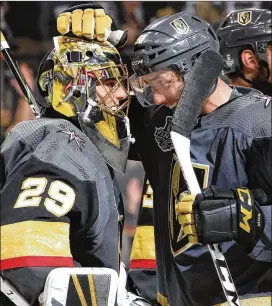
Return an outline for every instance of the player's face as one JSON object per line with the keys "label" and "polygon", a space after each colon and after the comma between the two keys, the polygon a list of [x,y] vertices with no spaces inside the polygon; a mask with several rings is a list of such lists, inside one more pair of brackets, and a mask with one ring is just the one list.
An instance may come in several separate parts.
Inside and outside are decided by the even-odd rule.
{"label": "player's face", "polygon": [[164,105],[168,107],[173,107],[177,104],[184,86],[184,81],[182,76],[178,73],[171,69],[165,69],[145,75],[140,77],[136,77],[130,81],[138,99],[142,99],[146,101],[149,105]]}
{"label": "player's face", "polygon": [[153,98],[154,104],[159,105],[164,105],[169,107],[173,107],[177,104],[184,86],[184,82],[182,76],[172,70],[166,70],[162,71],[155,72],[143,77],[144,81],[152,87],[153,93]]}
{"label": "player's face", "polygon": [[118,106],[119,106],[121,101],[127,99],[128,95],[123,86],[119,85],[117,81],[115,80],[103,80],[101,85],[99,84],[96,85],[96,93],[98,102],[103,101],[104,105],[109,108],[113,110],[116,110]]}

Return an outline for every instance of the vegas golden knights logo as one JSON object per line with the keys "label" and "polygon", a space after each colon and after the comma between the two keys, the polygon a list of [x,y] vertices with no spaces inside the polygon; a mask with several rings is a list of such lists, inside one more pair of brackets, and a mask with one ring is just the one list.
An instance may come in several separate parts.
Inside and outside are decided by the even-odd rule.
{"label": "vegas golden knights logo", "polygon": [[182,19],[184,18],[177,18],[179,19],[175,19],[170,23],[173,28],[178,32],[185,34],[188,32],[189,28],[188,24]]}
{"label": "vegas golden knights logo", "polygon": [[[181,169],[180,165],[177,158],[174,153],[171,168],[171,178],[169,188],[169,200],[168,204],[169,212],[169,221],[170,239],[172,254],[176,256],[183,252],[187,249],[192,245],[189,241],[188,236],[184,234],[183,227],[179,224],[177,214],[176,216],[175,209],[176,205],[178,202],[180,193],[188,190]],[[209,165],[207,165],[196,163],[192,163],[197,179],[201,188],[206,188],[208,184],[209,170]]]}
{"label": "vegas golden knights logo", "polygon": [[250,11],[245,11],[238,13],[238,23],[244,26],[251,22],[252,18],[252,12]]}

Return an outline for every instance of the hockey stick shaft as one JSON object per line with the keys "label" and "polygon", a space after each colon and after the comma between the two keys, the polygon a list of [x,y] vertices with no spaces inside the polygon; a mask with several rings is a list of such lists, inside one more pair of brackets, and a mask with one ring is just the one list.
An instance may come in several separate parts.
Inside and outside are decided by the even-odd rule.
{"label": "hockey stick shaft", "polygon": [[0,278],[0,291],[12,302],[10,303],[14,303],[14,305],[23,306],[30,306],[30,304],[17,292],[15,288],[13,288],[9,282],[3,279],[1,275]]}
{"label": "hockey stick shaft", "polygon": [[[208,51],[197,60],[197,61],[189,75],[184,88],[180,99],[181,103],[178,103],[172,122],[171,137],[187,186],[190,192],[195,195],[201,192],[198,182],[191,163],[190,152],[190,139],[193,128],[204,102],[209,95],[221,72],[223,67],[223,61],[220,55],[212,51]],[[208,247],[225,295],[227,301],[230,306],[240,306],[239,298],[225,258],[217,245],[209,245]]]}
{"label": "hockey stick shaft", "polygon": [[40,108],[36,101],[36,100],[32,91],[20,70],[19,66],[18,65],[10,52],[10,48],[2,32],[1,33],[1,51],[7,64],[18,84],[23,93],[25,98],[29,104],[36,118],[40,118],[41,114]]}

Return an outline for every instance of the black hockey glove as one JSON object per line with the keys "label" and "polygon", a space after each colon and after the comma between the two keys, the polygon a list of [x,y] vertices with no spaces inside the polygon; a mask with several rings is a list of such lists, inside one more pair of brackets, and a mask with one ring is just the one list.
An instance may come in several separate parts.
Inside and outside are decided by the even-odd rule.
{"label": "black hockey glove", "polygon": [[108,41],[117,48],[124,46],[127,41],[127,31],[121,30],[119,26],[115,23],[111,16],[105,13],[104,8],[100,5],[96,3],[88,3],[86,4],[81,4],[70,8],[61,13],[57,18],[57,29],[60,34],[65,35],[70,35],[78,37],[83,37],[89,40]]}
{"label": "black hockey glove", "polygon": [[264,204],[267,200],[265,193],[261,190],[257,189],[253,190],[249,190],[246,188],[224,189],[212,186],[204,190],[194,198],[193,196],[187,193],[181,194],[179,202],[176,205],[176,213],[180,224],[183,226],[184,234],[187,234],[190,242],[194,243],[211,244],[225,242],[234,240],[244,247],[246,252],[250,253],[258,241],[263,230],[265,221],[260,205]]}

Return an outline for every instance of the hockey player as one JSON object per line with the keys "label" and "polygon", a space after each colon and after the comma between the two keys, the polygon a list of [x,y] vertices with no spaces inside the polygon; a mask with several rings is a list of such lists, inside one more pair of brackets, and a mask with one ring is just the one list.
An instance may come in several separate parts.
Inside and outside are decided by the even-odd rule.
{"label": "hockey player", "polygon": [[[219,51],[219,43],[216,35],[209,25],[197,17],[184,12],[159,19],[144,30],[135,45],[132,65],[136,74],[130,79],[134,90],[141,105],[132,102],[130,109],[130,117],[132,124],[132,131],[136,139],[135,144],[154,192],[154,214],[158,283],[158,303],[162,305],[223,305],[226,301],[206,245],[194,244],[198,241],[204,244],[216,242],[221,242],[235,283],[244,305],[269,305],[271,292],[271,172],[271,101],[260,94],[254,96],[249,89],[245,94],[240,93],[236,88],[232,89],[219,79],[214,91],[205,102],[202,112],[192,134],[191,147],[191,155],[199,181],[204,190],[202,194],[197,196],[196,206],[191,205],[194,199],[182,196],[186,188],[170,137],[171,120],[175,106],[179,101],[186,75],[194,64],[198,56],[207,50]],[[215,218],[203,219],[205,207],[215,210]],[[202,229],[205,223],[213,231],[210,235]],[[212,184],[217,187],[205,188]],[[141,106],[153,106],[146,109]],[[224,206],[233,208],[224,210]]]}
{"label": "hockey player", "polygon": [[[214,91],[205,102],[191,137],[191,158],[203,192],[194,199],[186,194],[186,186],[170,138],[170,129],[173,109],[178,102],[188,73],[200,54],[210,49],[219,52],[219,43],[216,35],[209,25],[197,17],[184,12],[172,16],[159,19],[146,28],[135,43],[132,63],[135,73],[131,78],[131,84],[139,102],[144,106],[153,106],[145,110],[139,108],[141,121],[131,118],[133,135],[136,139],[135,145],[143,162],[149,180],[154,192],[154,217],[158,286],[158,300],[161,305],[223,305],[226,301],[212,262],[206,244],[217,242],[221,243],[233,278],[244,305],[269,305],[271,293],[271,204],[272,197],[271,160],[271,101],[266,97],[243,89],[244,94],[240,93],[236,88],[232,89],[219,78]],[[131,114],[136,116],[137,104],[131,103]]]}
{"label": "hockey player", "polygon": [[217,30],[217,34],[220,40],[220,52],[223,56],[224,60],[224,69],[223,73],[230,79],[232,85],[238,86],[251,87],[259,90],[265,94],[272,96],[272,37],[272,31],[271,27],[272,19],[271,10],[249,8],[251,9],[247,9],[237,10],[230,13],[221,23]]}
{"label": "hockey player", "polygon": [[[152,303],[152,305],[157,305],[157,290],[156,267],[156,262],[154,238],[153,213],[154,215],[153,202],[153,191],[147,178],[145,178],[144,187],[142,197],[141,206],[138,218],[137,226],[133,241],[132,247],[131,249],[130,264],[128,272],[128,286],[133,283],[130,287],[135,289],[140,295]],[[130,154],[128,158],[133,158]]]}
{"label": "hockey player", "polygon": [[[269,47],[270,42],[272,43],[271,18],[271,11],[267,10],[250,8],[231,12],[221,23],[217,33],[220,43],[220,52],[224,58],[224,73],[230,80],[231,85],[256,88],[268,95],[272,95],[272,66],[272,44]],[[139,223],[136,232],[132,249],[130,270],[129,275],[139,291],[142,295],[153,303],[155,303],[155,299],[154,295],[156,280],[156,267],[153,249],[152,236],[153,230],[152,226],[153,222],[152,218],[153,212],[153,190],[148,182],[145,187],[145,193],[143,197],[141,212],[139,216]],[[241,38],[238,34],[236,33],[241,33]]]}
{"label": "hockey player", "polygon": [[[123,64],[116,48],[108,42],[89,41],[72,37],[54,37],[55,48],[42,60],[38,74],[37,85],[44,99],[40,106],[41,118],[20,123],[13,128],[2,146],[1,151],[1,276],[31,305],[38,305],[38,299],[43,290],[46,278],[50,271],[58,267],[106,267],[118,271],[119,267],[121,221],[123,213],[121,200],[114,176],[113,168],[124,173],[129,146],[131,140],[128,120],[126,115],[130,100],[128,92],[127,69]],[[90,290],[95,290],[95,284],[90,281],[89,295],[81,293],[81,284],[74,281],[74,286],[78,294],[77,299],[68,295],[66,305],[79,305],[83,299],[90,306],[95,300],[90,301]],[[0,304],[5,306],[13,304],[0,291]]]}

